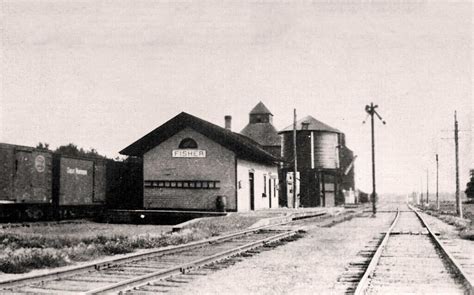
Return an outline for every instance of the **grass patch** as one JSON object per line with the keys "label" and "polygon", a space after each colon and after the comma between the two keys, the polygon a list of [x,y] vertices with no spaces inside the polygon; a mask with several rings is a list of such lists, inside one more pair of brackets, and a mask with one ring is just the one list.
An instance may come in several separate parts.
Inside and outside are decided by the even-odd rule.
{"label": "grass patch", "polygon": [[469,228],[462,230],[459,235],[460,235],[461,238],[468,240],[474,241],[474,228]]}
{"label": "grass patch", "polygon": [[12,251],[7,253],[4,256],[0,257],[0,269],[5,273],[21,273],[26,272],[32,269],[50,267],[54,267],[63,266],[68,263],[66,257],[54,251],[45,251],[42,249],[25,249],[18,251]]}
{"label": "grass patch", "polygon": [[452,205],[451,202],[443,202],[446,204],[442,204],[440,212],[435,209],[437,208],[424,209],[424,212],[430,215],[434,216],[438,218],[446,223],[456,227],[460,231],[459,236],[463,239],[470,240],[474,240],[474,226],[473,222],[474,218],[474,204],[463,204],[463,212],[464,218],[462,219],[456,216],[455,215],[455,208],[451,210],[446,210],[445,208]]}
{"label": "grass patch", "polygon": [[132,252],[136,249],[156,248],[186,243],[207,237],[207,235],[198,230],[186,230],[176,233],[163,233],[157,236],[153,235],[127,236],[122,235],[109,237],[103,236],[80,238],[57,236],[46,236],[12,233],[2,233],[0,241],[0,271],[6,273],[19,273],[26,272],[32,269],[62,266],[77,261],[85,261],[108,255],[124,254]]}
{"label": "grass patch", "polygon": [[35,269],[63,266],[75,262],[92,260],[104,256],[130,253],[137,249],[150,249],[182,244],[218,235],[224,232],[236,231],[245,229],[259,220],[259,217],[251,216],[230,215],[224,217],[204,218],[178,232],[173,233],[169,232],[170,227],[147,225],[99,224],[95,223],[67,224],[58,224],[43,226],[17,227],[0,230],[0,272],[9,273],[23,273]]}

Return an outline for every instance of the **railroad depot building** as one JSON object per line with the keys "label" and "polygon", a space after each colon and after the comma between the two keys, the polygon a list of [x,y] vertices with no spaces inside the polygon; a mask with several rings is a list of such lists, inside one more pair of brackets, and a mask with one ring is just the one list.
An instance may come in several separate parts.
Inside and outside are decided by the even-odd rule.
{"label": "railroad depot building", "polygon": [[230,118],[226,117],[228,128],[223,128],[189,114],[182,112],[124,149],[120,153],[124,155],[139,157],[143,159],[143,174],[144,186],[143,205],[144,209],[220,211],[223,202],[227,211],[247,211],[268,208],[278,208],[278,167],[280,159],[264,150],[262,146],[246,136],[232,132],[230,128]]}

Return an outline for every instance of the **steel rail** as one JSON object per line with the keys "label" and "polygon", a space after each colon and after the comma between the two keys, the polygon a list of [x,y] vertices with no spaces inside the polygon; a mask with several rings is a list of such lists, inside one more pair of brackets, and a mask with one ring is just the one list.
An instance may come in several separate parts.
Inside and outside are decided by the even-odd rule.
{"label": "steel rail", "polygon": [[354,292],[355,295],[359,295],[363,294],[368,286],[369,279],[372,275],[379,261],[383,251],[387,243],[391,232],[399,219],[400,211],[397,209],[396,215],[390,227],[386,233],[382,241],[378,247],[367,268],[365,271]]}
{"label": "steel rail", "polygon": [[435,243],[436,246],[440,249],[451,265],[454,268],[455,272],[459,274],[464,281],[467,288],[468,288],[469,294],[474,294],[474,284],[470,278],[463,269],[461,265],[457,261],[455,257],[447,250],[445,248],[441,242],[418,211],[409,205],[410,209],[414,212],[427,230],[431,238]]}
{"label": "steel rail", "polygon": [[[292,219],[277,223],[265,225],[254,228],[244,230],[233,233],[175,246],[170,246],[143,251],[139,253],[132,253],[118,258],[116,257],[107,258],[99,261],[92,262],[77,266],[72,266],[59,270],[55,270],[40,274],[26,275],[19,278],[0,280],[0,290],[7,288],[52,280],[58,279],[81,273],[85,273],[92,271],[110,267],[127,262],[132,262],[141,259],[175,253],[201,247],[207,244],[217,243],[238,237],[251,234],[263,229],[267,229],[275,226],[279,226],[289,224],[295,221],[296,217]],[[314,217],[319,217],[328,213],[326,212],[322,213],[320,212],[314,215]],[[305,217],[306,218],[313,218],[311,217]]]}
{"label": "steel rail", "polygon": [[[408,205],[411,211],[409,212],[414,212],[423,225],[427,230],[429,237],[435,242],[435,246],[439,248],[454,270],[456,272],[459,274],[465,283],[465,285],[468,290],[469,294],[474,294],[473,282],[469,278],[468,276],[454,257],[454,256],[447,251],[435,234],[428,225],[419,212],[412,207],[413,206]],[[397,215],[389,229],[385,235],[383,240],[377,249],[368,266],[363,276],[359,282],[356,289],[355,288],[354,294],[359,295],[364,294],[368,286],[369,280],[373,273],[377,265],[391,233],[398,220],[400,211],[397,211]]]}
{"label": "steel rail", "polygon": [[296,235],[299,230],[295,230],[282,233],[280,233],[270,237],[252,242],[235,248],[223,251],[222,252],[187,263],[170,268],[123,281],[88,291],[82,294],[107,294],[113,292],[117,292],[129,290],[135,287],[141,286],[151,281],[177,274],[184,273],[189,270],[198,267],[237,255],[272,242],[280,240]]}
{"label": "steel rail", "polygon": [[29,275],[19,278],[9,279],[0,281],[0,290],[6,288],[52,280],[62,278],[80,273],[85,273],[89,271],[99,270],[103,268],[108,268],[122,263],[135,261],[150,257],[159,256],[172,253],[176,253],[201,247],[207,244],[212,244],[247,235],[257,232],[260,230],[276,226],[284,225],[293,222],[291,219],[290,221],[276,224],[267,225],[256,228],[245,230],[222,236],[214,237],[202,240],[175,246],[169,246],[162,248],[149,250],[138,253],[134,253],[118,258],[111,258],[102,260],[98,262],[93,262],[78,266],[70,267],[66,269],[49,272],[42,274]]}

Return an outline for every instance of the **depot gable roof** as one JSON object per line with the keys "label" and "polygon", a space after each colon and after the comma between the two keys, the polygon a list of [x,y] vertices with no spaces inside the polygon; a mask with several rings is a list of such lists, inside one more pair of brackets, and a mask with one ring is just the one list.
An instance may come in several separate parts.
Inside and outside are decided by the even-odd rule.
{"label": "depot gable roof", "polygon": [[281,161],[281,159],[275,157],[264,150],[258,143],[247,137],[216,125],[186,113],[182,112],[176,116],[133,143],[119,152],[120,154],[132,156],[141,156],[177,133],[187,127],[191,128],[232,151],[241,158],[267,163]]}

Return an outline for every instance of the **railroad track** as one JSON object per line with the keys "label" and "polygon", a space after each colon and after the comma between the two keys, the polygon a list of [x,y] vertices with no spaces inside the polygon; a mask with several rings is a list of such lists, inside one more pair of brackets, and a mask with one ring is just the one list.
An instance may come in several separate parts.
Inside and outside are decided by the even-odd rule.
{"label": "railroad track", "polygon": [[277,225],[273,225],[209,239],[202,241],[157,250],[153,250],[143,253],[130,255],[125,258],[114,259],[104,262],[78,267],[73,267],[65,271],[53,271],[43,275],[29,276],[19,279],[0,282],[0,293],[31,294],[97,294],[127,291],[142,287],[161,279],[190,272],[195,273],[196,269],[214,264],[220,261],[225,261],[230,258],[253,253],[263,247],[271,247],[280,241],[287,241],[295,239],[301,236],[301,230]]}
{"label": "railroad track", "polygon": [[363,294],[416,294],[420,293],[427,294],[474,294],[473,284],[463,267],[453,256],[439,240],[436,235],[427,225],[420,214],[410,206],[410,210],[398,211],[390,227],[381,240],[373,241],[364,251],[360,252],[361,259],[351,264],[345,275],[341,278],[340,282],[346,293]]}

